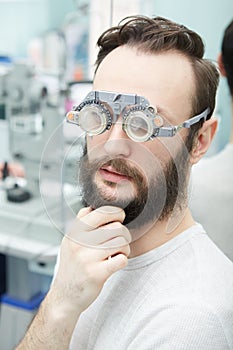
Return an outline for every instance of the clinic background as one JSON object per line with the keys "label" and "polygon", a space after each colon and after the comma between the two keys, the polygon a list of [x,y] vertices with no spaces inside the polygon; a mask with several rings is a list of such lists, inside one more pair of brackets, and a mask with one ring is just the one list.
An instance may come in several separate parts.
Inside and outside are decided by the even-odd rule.
{"label": "clinic background", "polygon": [[[94,55],[93,48],[99,33],[111,24],[115,24],[122,18],[127,15],[134,14],[139,12],[146,15],[155,15],[164,16],[188,26],[196,31],[203,37],[206,48],[206,52],[205,57],[216,61],[220,48],[220,44],[224,28],[233,16],[233,2],[230,0],[208,0],[204,1],[200,0],[146,0],[142,1],[136,0],[94,0],[96,1],[83,0],[0,0],[0,55],[8,55],[14,58],[23,58],[28,57],[30,50],[32,51],[39,38],[44,39],[49,32],[56,30],[60,31],[65,29],[66,25],[72,21],[79,25],[82,30],[87,30],[88,50],[85,57],[91,60]],[[220,120],[218,133],[211,148],[206,156],[213,154],[222,149],[229,139],[229,135],[231,123],[230,98],[225,79],[221,79],[217,102],[216,115]],[[0,137],[0,159],[4,159],[9,157],[4,126],[2,126]],[[91,80],[93,71],[89,71],[89,77]],[[52,57],[52,50],[50,49],[48,54]],[[83,76],[80,74],[77,78],[82,80]]]}
{"label": "clinic background", "polygon": [[[176,1],[170,0],[146,0],[142,1],[134,0],[98,0],[92,1],[78,0],[74,1],[70,0],[0,0],[0,55],[4,54],[19,58],[27,57],[30,47],[30,43],[37,38],[42,38],[50,32],[48,31],[62,30],[71,18],[82,26],[92,30],[89,42],[89,54],[94,55],[91,50],[94,46],[95,40],[100,32],[111,23],[115,24],[124,16],[131,14],[135,14],[137,9],[142,13],[146,15],[160,15],[182,23],[197,31],[203,37],[206,47],[206,52],[205,57],[209,58],[215,61],[220,50],[220,44],[224,28],[232,18],[233,14],[233,4],[231,0],[208,0],[204,1],[200,0],[180,0]],[[219,131],[211,148],[208,155],[212,154],[222,149],[228,140],[231,120],[230,115],[230,99],[225,79],[221,79],[216,110],[216,115],[220,120]],[[3,153],[8,151],[1,143],[0,159],[5,156]],[[3,145],[5,137],[1,137]],[[98,29],[92,29],[96,24]]]}
{"label": "clinic background", "polygon": [[[129,15],[142,14],[152,16],[163,16],[181,23],[198,32],[204,40],[206,49],[205,57],[216,62],[219,51],[224,29],[233,17],[233,0],[95,0],[0,0],[0,79],[0,106],[6,104],[11,127],[0,108],[0,161],[12,160],[12,152],[20,150],[23,163],[26,169],[26,179],[33,196],[21,203],[6,201],[5,186],[2,180],[0,190],[0,287],[2,287],[1,273],[6,271],[5,286],[0,291],[6,293],[0,300],[0,349],[12,350],[26,330],[51,282],[55,262],[61,239],[60,228],[66,232],[67,223],[72,219],[80,207],[79,197],[72,194],[77,190],[73,182],[73,174],[76,170],[76,156],[79,151],[78,144],[74,144],[73,151],[69,152],[65,160],[61,156],[64,149],[70,149],[76,129],[70,129],[65,125],[54,133],[58,125],[64,121],[66,108],[72,108],[66,102],[80,103],[81,94],[90,92],[96,54],[95,44],[99,35],[110,26],[116,24],[123,18]],[[229,140],[231,124],[230,96],[226,80],[221,78],[215,115],[220,120],[219,129],[207,156],[218,153]],[[4,70],[8,69],[8,64],[13,73],[6,80],[7,95],[1,92],[4,81]],[[14,92],[15,86],[24,92],[24,100],[17,101],[17,88]],[[37,80],[30,76],[31,70],[29,63],[35,66]],[[45,172],[40,173],[40,185],[45,185],[45,192],[38,184],[39,168]],[[48,142],[46,155],[40,159],[44,145]],[[60,178],[61,164],[64,165],[65,172],[61,182]],[[23,116],[25,109],[24,102],[30,115]],[[25,63],[17,68],[17,62]],[[52,191],[48,195],[48,188]]]}

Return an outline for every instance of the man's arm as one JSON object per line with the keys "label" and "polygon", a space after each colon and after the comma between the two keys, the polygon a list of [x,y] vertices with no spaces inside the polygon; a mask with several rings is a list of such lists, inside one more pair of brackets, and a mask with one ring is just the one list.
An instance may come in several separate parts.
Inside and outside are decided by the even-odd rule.
{"label": "man's arm", "polygon": [[[61,250],[60,261],[58,271],[49,291],[24,338],[15,350],[44,350],[53,349],[60,350],[68,348],[73,331],[80,315],[98,296],[106,280],[115,272],[127,265],[127,257],[129,254],[129,245],[130,235],[126,228],[121,224],[124,219],[124,213],[120,208],[104,207],[99,210],[91,211],[86,208],[80,212],[75,222],[70,234],[64,237],[61,246]],[[95,237],[96,248],[82,246],[76,242],[81,240],[81,235],[90,245]]]}

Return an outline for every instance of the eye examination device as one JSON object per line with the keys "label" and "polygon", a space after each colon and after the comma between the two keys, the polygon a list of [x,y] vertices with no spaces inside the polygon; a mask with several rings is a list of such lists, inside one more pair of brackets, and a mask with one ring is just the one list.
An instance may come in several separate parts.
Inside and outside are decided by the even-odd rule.
{"label": "eye examination device", "polygon": [[133,94],[122,94],[117,92],[95,91],[91,91],[78,106],[74,106],[72,111],[68,112],[65,119],[70,123],[78,125],[87,135],[92,136],[101,134],[106,131],[111,129],[112,124],[118,123],[119,116],[122,116],[122,128],[128,136],[131,139],[136,142],[144,142],[152,139],[156,137],[173,137],[181,128],[188,128],[202,119],[205,121],[209,112],[209,108],[205,109],[202,113],[195,116],[176,126],[169,125],[163,117],[158,114],[156,107],[151,106],[148,100],[144,97]]}

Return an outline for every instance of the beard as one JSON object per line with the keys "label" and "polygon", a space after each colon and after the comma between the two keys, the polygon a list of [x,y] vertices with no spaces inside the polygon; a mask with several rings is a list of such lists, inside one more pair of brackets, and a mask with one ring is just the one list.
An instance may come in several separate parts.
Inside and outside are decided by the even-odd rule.
{"label": "beard", "polygon": [[[79,173],[79,183],[82,194],[82,201],[84,206],[89,206],[94,209],[104,206],[114,206],[122,208],[125,213],[125,219],[123,223],[130,231],[134,231],[154,224],[157,220],[161,221],[169,217],[174,209],[181,211],[187,202],[187,187],[188,161],[187,150],[183,146],[174,159],[170,159],[162,168],[160,164],[152,164],[155,169],[153,176],[149,177],[137,166],[133,166],[129,161],[122,158],[116,158],[114,159],[106,157],[90,162],[88,158],[86,146],[80,162]],[[117,188],[118,184],[104,180],[104,186],[100,187],[95,182],[95,176],[97,172],[102,166],[111,166],[118,172],[130,178],[134,189],[134,194],[127,197],[127,193],[124,193],[124,198],[117,197]],[[106,191],[106,187],[110,187],[116,190],[116,191]]]}

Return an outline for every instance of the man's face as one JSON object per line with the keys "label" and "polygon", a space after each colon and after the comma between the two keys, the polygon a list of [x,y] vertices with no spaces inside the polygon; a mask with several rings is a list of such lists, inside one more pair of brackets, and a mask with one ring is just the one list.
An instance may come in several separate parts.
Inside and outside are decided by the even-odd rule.
{"label": "man's face", "polygon": [[[187,130],[172,138],[153,139],[144,143],[137,143],[129,139],[122,129],[120,116],[118,121],[107,131],[100,135],[87,138],[87,152],[82,161],[80,173],[80,181],[83,188],[84,202],[94,208],[109,204],[121,207],[125,210],[126,214],[125,224],[129,224],[129,228],[141,227],[150,222],[152,223],[159,219],[163,219],[170,214],[175,205],[180,206],[184,199],[186,192],[186,177],[188,169],[188,154],[183,143]],[[149,100],[151,105],[157,108],[159,114],[164,118],[166,122],[175,125],[180,124],[191,116],[192,96],[195,91],[193,73],[189,61],[183,56],[175,52],[162,53],[155,55],[138,52],[134,49],[122,46],[112,51],[101,63],[95,77],[93,89],[123,93],[135,93],[144,97]]]}

